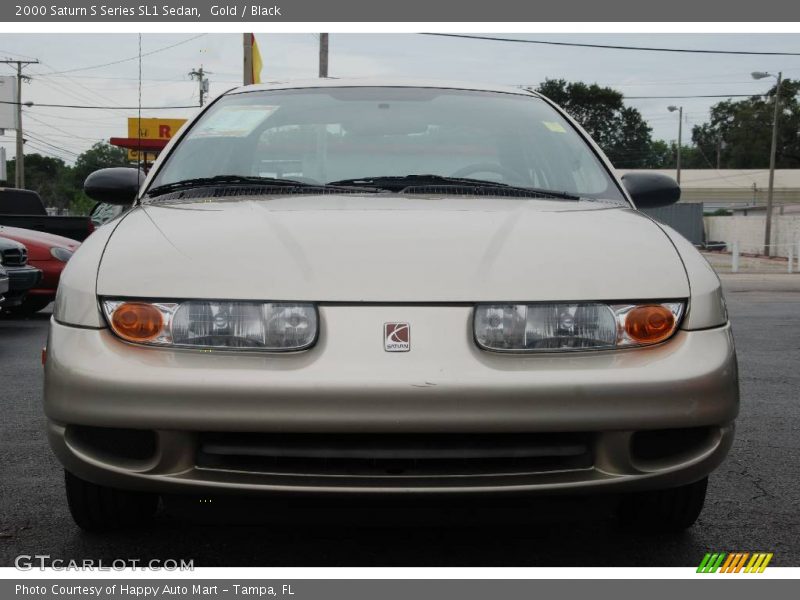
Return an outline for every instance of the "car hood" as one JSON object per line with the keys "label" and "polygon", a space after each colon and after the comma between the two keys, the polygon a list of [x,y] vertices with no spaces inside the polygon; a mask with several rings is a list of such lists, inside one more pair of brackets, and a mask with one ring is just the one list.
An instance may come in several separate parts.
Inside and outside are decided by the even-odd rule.
{"label": "car hood", "polygon": [[105,250],[98,275],[97,291],[100,295],[163,298],[214,298],[357,302],[444,302],[570,300],[628,300],[681,298],[689,296],[687,277],[678,253],[664,232],[646,216],[630,208],[604,202],[470,197],[365,194],[252,197],[140,206],[121,219]]}
{"label": "car hood", "polygon": [[52,258],[50,254],[50,248],[57,247],[63,247],[68,249],[74,251],[80,246],[80,242],[64,237],[44,232],[20,228],[12,227],[0,226],[0,237],[15,240],[23,244],[28,248],[30,260],[49,260]]}

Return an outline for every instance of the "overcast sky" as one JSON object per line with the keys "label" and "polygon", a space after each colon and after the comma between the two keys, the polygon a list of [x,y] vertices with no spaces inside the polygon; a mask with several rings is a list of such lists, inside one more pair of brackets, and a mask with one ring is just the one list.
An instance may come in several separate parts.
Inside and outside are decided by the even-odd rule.
{"label": "overcast sky", "polygon": [[[577,48],[456,39],[407,34],[332,34],[330,40],[330,75],[334,77],[412,77],[464,80],[517,85],[538,83],[549,77],[612,86],[628,96],[651,96],[761,93],[770,87],[771,80],[753,81],[749,74],[753,70],[783,71],[786,77],[800,77],[800,56],[788,57],[689,54]],[[138,99],[138,60],[127,60],[138,54],[138,37],[134,34],[4,34],[0,42],[0,58],[38,58],[41,64],[28,67],[24,72],[33,78],[23,89],[23,101],[56,104],[115,106],[136,106]],[[143,58],[142,104],[146,106],[190,105],[198,103],[197,84],[189,79],[187,72],[202,65],[210,74],[211,97],[241,83],[241,35],[237,34],[149,34],[142,36],[142,53],[158,51]],[[24,123],[32,138],[26,150],[58,156],[69,162],[96,141],[127,134],[126,119],[136,111],[33,107],[27,108]],[[800,34],[498,34],[502,37],[624,45],[759,51],[800,51]],[[317,77],[317,34],[256,34],[264,62],[263,81]],[[693,125],[706,121],[710,105],[722,99],[631,99],[626,102],[640,109],[658,139],[677,139],[677,115],[666,111],[669,104],[684,105],[686,140]],[[192,113],[188,110],[146,111],[143,116],[184,117]],[[7,130],[0,140],[10,159],[14,154],[13,131]],[[0,65],[0,74],[13,74],[11,67]],[[86,68],[115,61],[119,63],[96,68]]]}

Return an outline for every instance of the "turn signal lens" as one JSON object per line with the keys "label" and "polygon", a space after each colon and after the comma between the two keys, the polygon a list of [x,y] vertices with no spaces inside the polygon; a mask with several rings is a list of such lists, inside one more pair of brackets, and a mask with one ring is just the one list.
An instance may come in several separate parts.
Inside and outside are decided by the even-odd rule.
{"label": "turn signal lens", "polygon": [[164,325],[164,321],[161,312],[154,306],[149,304],[129,302],[131,303],[123,303],[114,310],[111,320],[111,325],[115,333],[126,340],[134,342],[147,342],[153,340],[159,336]]}
{"label": "turn signal lens", "polygon": [[630,339],[636,343],[657,343],[668,338],[674,330],[675,324],[675,317],[671,310],[661,305],[636,306],[628,312],[625,321],[625,330]]}

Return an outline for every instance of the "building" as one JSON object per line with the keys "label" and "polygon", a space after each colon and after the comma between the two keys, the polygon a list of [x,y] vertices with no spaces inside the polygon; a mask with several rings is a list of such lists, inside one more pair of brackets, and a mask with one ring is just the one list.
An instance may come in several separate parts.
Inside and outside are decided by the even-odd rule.
{"label": "building", "polygon": [[[769,169],[725,169],[721,170],[711,169],[683,169],[681,173],[682,203],[702,203],[706,214],[719,209],[742,210],[756,208],[756,212],[763,209],[766,203],[769,173]],[[773,204],[779,212],[782,205],[800,204],[800,169],[777,169],[775,173]],[[675,178],[675,170],[653,170]],[[794,211],[796,207],[788,207],[783,210]],[[618,173],[623,174],[629,171],[620,169]]]}

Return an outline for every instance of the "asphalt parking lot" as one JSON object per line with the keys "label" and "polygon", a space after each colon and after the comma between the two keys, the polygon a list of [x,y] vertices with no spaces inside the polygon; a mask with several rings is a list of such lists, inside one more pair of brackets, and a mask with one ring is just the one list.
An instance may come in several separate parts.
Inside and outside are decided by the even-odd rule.
{"label": "asphalt parking lot", "polygon": [[0,392],[3,413],[0,434],[0,566],[11,566],[18,554],[47,554],[60,559],[193,559],[196,566],[687,566],[698,564],[706,550],[775,552],[772,565],[800,566],[800,440],[800,275],[725,275],[728,305],[734,327],[741,375],[742,406],[735,443],[729,458],[711,478],[706,508],[694,528],[680,535],[650,535],[620,531],[614,523],[611,498],[550,499],[512,506],[490,505],[479,501],[459,506],[348,505],[332,507],[322,502],[292,504],[290,510],[264,502],[243,504],[233,513],[248,516],[233,521],[219,505],[199,508],[173,502],[160,516],[154,528],[103,535],[84,534],[70,521],[63,490],[61,469],[47,446],[40,400],[42,385],[40,351],[46,337],[49,313],[28,319],[0,319]]}

